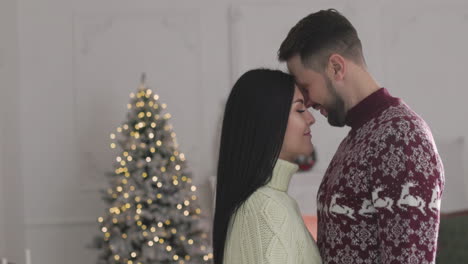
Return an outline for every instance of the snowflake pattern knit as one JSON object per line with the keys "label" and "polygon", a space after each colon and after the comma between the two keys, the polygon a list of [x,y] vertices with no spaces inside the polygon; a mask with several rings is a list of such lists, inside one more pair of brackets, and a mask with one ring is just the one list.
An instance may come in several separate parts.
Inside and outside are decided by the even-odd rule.
{"label": "snowflake pattern knit", "polygon": [[349,111],[345,122],[352,128],[340,145],[322,181],[317,197],[318,205],[318,245],[324,264],[373,264],[377,263],[394,264],[410,263],[425,264],[435,263],[439,221],[440,200],[444,185],[444,169],[431,133],[426,123],[403,102],[399,99],[391,96],[385,88],[381,88]]}

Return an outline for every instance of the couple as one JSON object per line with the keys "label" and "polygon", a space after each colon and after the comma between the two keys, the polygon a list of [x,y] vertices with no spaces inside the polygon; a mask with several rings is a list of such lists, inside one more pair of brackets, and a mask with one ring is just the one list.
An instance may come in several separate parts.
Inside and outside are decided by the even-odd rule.
{"label": "couple", "polygon": [[[260,69],[248,71],[235,83],[226,105],[223,122],[217,180],[217,191],[213,238],[215,264],[239,264],[354,263],[363,264],[386,263],[435,263],[439,220],[440,200],[444,184],[444,170],[432,136],[427,124],[401,100],[391,96],[385,88],[381,88],[367,71],[360,40],[353,25],[335,9],[329,9],[310,14],[293,27],[279,48],[279,60],[286,62],[291,75],[275,70]],[[330,125],[339,127],[348,126],[352,128],[340,145],[325,174],[317,194],[318,236],[317,245],[304,225],[296,201],[287,194],[289,181],[298,168],[294,161],[300,155],[309,155],[312,151],[310,126],[316,122],[308,107],[312,107],[326,117]]]}

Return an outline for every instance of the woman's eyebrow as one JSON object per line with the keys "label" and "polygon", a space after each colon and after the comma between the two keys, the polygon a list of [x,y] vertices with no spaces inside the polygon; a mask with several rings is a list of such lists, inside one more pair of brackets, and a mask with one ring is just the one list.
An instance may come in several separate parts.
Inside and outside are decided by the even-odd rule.
{"label": "woman's eyebrow", "polygon": [[293,102],[294,103],[300,103],[304,104],[304,100],[302,99],[298,99]]}

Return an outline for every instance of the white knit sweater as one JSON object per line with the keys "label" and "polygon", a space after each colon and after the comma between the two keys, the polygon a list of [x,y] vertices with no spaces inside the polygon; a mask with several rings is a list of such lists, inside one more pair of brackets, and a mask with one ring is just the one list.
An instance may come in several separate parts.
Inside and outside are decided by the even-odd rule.
{"label": "white knit sweater", "polygon": [[247,200],[236,212],[230,220],[225,247],[224,264],[318,264],[322,263],[316,244],[307,229],[303,221],[296,201],[287,194],[289,183],[292,176],[298,169],[298,165],[279,159],[275,166],[271,181],[265,186],[260,188],[251,195]]}

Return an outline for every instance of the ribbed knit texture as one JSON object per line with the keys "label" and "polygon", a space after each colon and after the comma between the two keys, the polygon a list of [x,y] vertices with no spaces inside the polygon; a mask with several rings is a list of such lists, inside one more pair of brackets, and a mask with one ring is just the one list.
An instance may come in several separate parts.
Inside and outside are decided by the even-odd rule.
{"label": "ribbed knit texture", "polygon": [[303,221],[296,201],[287,194],[288,187],[293,174],[297,172],[298,166],[292,163],[279,159],[275,166],[271,181],[265,186],[255,191],[231,218],[227,235],[224,259],[224,264],[302,264],[317,264],[322,263],[320,257],[318,249],[312,237],[308,231]]}

